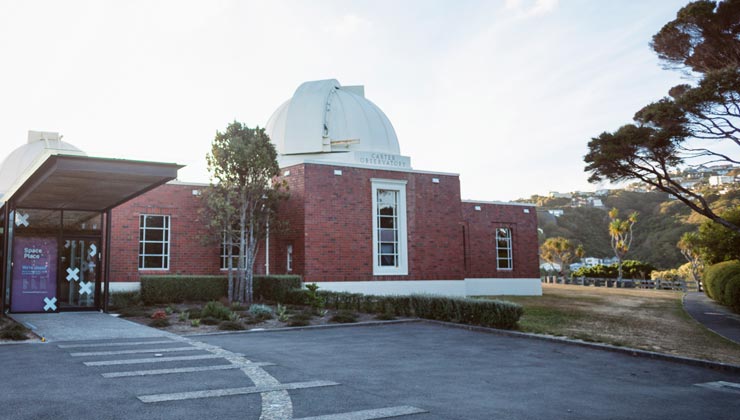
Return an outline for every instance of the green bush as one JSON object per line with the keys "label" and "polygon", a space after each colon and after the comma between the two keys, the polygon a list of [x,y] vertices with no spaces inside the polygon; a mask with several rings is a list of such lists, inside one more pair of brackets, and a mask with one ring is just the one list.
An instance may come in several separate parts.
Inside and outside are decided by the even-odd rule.
{"label": "green bush", "polygon": [[[218,300],[227,296],[228,281],[226,276],[188,275],[146,275],[141,277],[141,299],[145,304],[176,303],[187,301],[203,301]],[[288,293],[292,290],[301,286],[300,276],[292,275],[273,275],[269,276],[255,275],[253,285],[253,295],[259,299],[273,301],[285,301]]]}
{"label": "green bush", "polygon": [[142,304],[141,297],[139,291],[128,291],[126,292],[114,292],[110,294],[109,299],[109,307],[112,309],[117,309],[133,307]]}
{"label": "green bush", "polygon": [[337,323],[353,323],[357,322],[357,314],[351,311],[342,310],[331,317],[330,321]]}
{"label": "green bush", "polygon": [[16,323],[12,323],[0,330],[0,339],[19,341],[25,340],[28,338],[27,335],[28,329],[21,325]]}
{"label": "green bush", "polygon": [[204,317],[200,319],[200,323],[204,325],[217,325],[223,322],[219,319],[213,317],[207,316],[209,317]]}
{"label": "green bush", "polygon": [[227,281],[225,276],[198,276],[176,275],[148,275],[146,276],[141,276],[141,299],[146,305],[168,303],[178,303],[186,301],[204,301],[217,300],[225,296],[227,291]]}
{"label": "green bush", "polygon": [[301,280],[300,276],[294,275],[272,275],[268,276],[260,275],[254,275],[253,292],[254,297],[260,300],[276,302],[286,302],[286,296],[290,291],[301,287]]}
{"label": "green bush", "polygon": [[211,317],[216,319],[225,321],[230,319],[231,313],[230,309],[226,307],[221,303],[217,301],[211,301],[206,303],[202,309],[200,314],[202,318],[206,318]]}
{"label": "green bush", "polygon": [[243,330],[245,329],[244,325],[240,322],[236,321],[224,321],[219,324],[218,329],[221,330],[234,331],[239,330]]}
{"label": "green bush", "polygon": [[268,319],[272,318],[273,311],[272,308],[266,305],[258,304],[252,304],[249,308],[248,313],[256,318],[263,318]]}
{"label": "green bush", "polygon": [[730,307],[736,311],[740,311],[740,261],[734,260],[711,265],[705,269],[704,279],[705,293],[711,298],[719,303]]}
{"label": "green bush", "polygon": [[313,314],[309,311],[304,311],[299,313],[298,313],[291,316],[288,322],[288,326],[296,327],[299,326],[305,326],[310,325],[310,321],[313,317]]}
{"label": "green bush", "polygon": [[[497,300],[488,300],[422,295],[400,296],[379,296],[327,291],[317,291],[318,295],[323,299],[327,308],[338,310],[343,310],[382,314],[389,316],[411,316],[428,319],[507,329],[514,328],[523,312],[522,306],[514,303]],[[309,295],[303,291],[292,291],[287,295],[291,297],[291,304],[307,304]]]}

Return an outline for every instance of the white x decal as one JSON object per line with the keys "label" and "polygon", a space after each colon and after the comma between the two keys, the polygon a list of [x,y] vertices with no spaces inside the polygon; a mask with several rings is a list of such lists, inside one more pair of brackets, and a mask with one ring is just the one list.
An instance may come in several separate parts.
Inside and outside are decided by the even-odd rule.
{"label": "white x decal", "polygon": [[15,218],[15,222],[17,227],[18,226],[24,225],[22,226],[27,227],[29,226],[28,217],[29,219],[29,214],[25,213],[27,214],[16,213]]}
{"label": "white x decal", "polygon": [[65,278],[69,281],[75,281],[79,280],[79,268],[67,268],[66,270],[68,274]]}
{"label": "white x decal", "polygon": [[81,283],[80,281],[80,288],[79,292],[81,296],[82,295],[86,293],[89,295],[92,293],[92,287],[93,283],[91,282],[86,282],[82,281]]}
{"label": "white x decal", "polygon": [[97,246],[94,244],[90,244],[90,248],[89,255],[94,257],[96,255],[97,251]]}
{"label": "white x decal", "polygon": [[48,310],[54,311],[58,308],[56,306],[57,298],[55,297],[49,298],[45,297],[43,301],[47,304],[44,307],[44,311],[50,311]]}

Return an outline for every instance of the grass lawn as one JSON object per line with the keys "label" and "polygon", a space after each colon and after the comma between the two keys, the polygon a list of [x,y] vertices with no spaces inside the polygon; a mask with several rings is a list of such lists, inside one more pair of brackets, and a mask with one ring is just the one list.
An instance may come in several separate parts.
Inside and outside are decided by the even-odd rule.
{"label": "grass lawn", "polygon": [[711,360],[740,365],[740,346],[708,330],[694,320],[682,309],[682,292],[543,284],[543,296],[495,296],[502,299],[520,303],[524,308],[524,314],[519,322],[519,330],[529,332],[567,337],[689,357]]}

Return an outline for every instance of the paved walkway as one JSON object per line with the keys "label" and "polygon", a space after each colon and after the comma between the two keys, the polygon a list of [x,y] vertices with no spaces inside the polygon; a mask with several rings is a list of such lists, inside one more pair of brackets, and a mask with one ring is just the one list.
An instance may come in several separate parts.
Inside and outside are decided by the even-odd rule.
{"label": "paved walkway", "polygon": [[96,312],[63,312],[49,314],[45,313],[33,314],[11,314],[10,317],[30,328],[33,332],[49,341],[105,340],[125,338],[137,338],[171,336],[171,334],[160,330],[142,325],[104,313]]}
{"label": "paved walkway", "polygon": [[709,298],[702,292],[687,292],[683,301],[685,310],[696,320],[711,330],[728,339],[740,344],[740,315],[734,313],[725,307],[716,303]]}

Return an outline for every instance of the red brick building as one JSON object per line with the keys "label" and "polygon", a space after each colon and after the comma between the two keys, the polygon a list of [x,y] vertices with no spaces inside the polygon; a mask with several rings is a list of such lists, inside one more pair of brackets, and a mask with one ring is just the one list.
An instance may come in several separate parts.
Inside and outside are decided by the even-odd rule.
{"label": "red brick building", "polygon": [[[434,293],[460,295],[506,294],[540,294],[536,214],[533,205],[461,201],[459,175],[413,170],[408,156],[402,156],[393,126],[383,112],[365,97],[363,86],[341,86],[335,79],[303,83],[289,100],[276,109],[266,128],[277,149],[283,178],[289,186],[290,198],[280,206],[279,218],[287,222],[288,230],[270,236],[269,245],[262,245],[255,269],[260,273],[303,275],[304,282],[316,282],[324,289],[381,294],[398,293]],[[218,240],[205,241],[213,235],[205,230],[199,214],[201,185],[175,182],[164,185],[113,209],[112,228],[111,290],[136,288],[140,274],[218,274],[226,265]]]}

